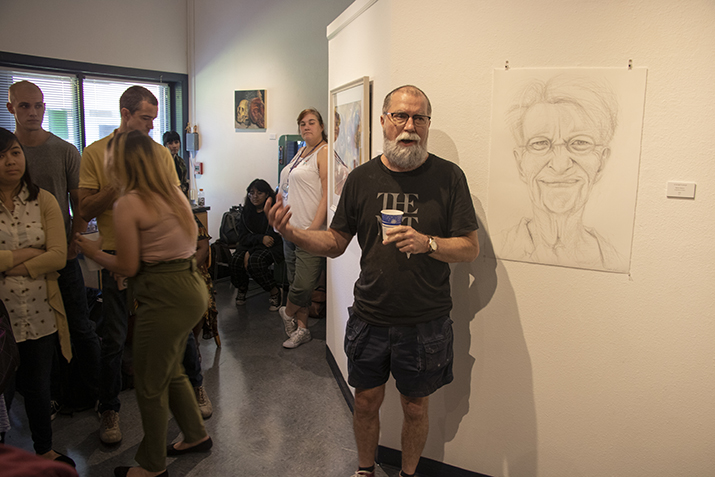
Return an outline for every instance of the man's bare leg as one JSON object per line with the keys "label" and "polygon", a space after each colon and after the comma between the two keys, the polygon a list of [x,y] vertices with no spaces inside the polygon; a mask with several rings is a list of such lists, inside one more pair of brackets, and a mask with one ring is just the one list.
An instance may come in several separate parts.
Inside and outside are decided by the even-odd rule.
{"label": "man's bare leg", "polygon": [[353,417],[354,430],[358,452],[359,467],[369,467],[375,464],[375,454],[379,439],[380,424],[379,419],[379,410],[384,398],[385,390],[385,384],[378,387],[369,389],[356,389],[355,396],[355,403]]}
{"label": "man's bare leg", "polygon": [[400,394],[404,417],[401,439],[402,451],[402,470],[408,474],[414,474],[427,439],[429,427],[428,409],[429,407],[429,397],[414,398],[405,396]]}

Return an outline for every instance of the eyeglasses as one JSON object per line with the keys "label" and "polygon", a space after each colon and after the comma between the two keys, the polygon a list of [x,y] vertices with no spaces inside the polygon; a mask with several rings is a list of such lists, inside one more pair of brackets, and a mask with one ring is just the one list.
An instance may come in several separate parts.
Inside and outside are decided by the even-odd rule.
{"label": "eyeglasses", "polygon": [[411,116],[405,113],[399,112],[395,113],[385,112],[384,114],[390,118],[393,123],[397,126],[404,126],[411,117],[413,121],[413,124],[417,127],[425,127],[431,118],[430,116],[416,114]]}
{"label": "eyeglasses", "polygon": [[249,191],[248,191],[247,195],[250,196],[260,195],[264,195],[267,193],[253,189]]}
{"label": "eyeglasses", "polygon": [[572,138],[568,139],[561,143],[554,143],[551,139],[544,137],[536,137],[529,139],[527,143],[524,147],[531,153],[535,155],[545,155],[551,152],[558,146],[564,146],[570,152],[577,155],[584,155],[592,152],[600,144],[596,144],[592,137],[580,135]]}

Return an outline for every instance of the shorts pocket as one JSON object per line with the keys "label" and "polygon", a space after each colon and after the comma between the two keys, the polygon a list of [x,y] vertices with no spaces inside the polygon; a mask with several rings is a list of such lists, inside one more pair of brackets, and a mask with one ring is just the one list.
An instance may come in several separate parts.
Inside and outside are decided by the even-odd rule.
{"label": "shorts pocket", "polygon": [[421,372],[430,371],[436,371],[446,367],[453,361],[453,340],[452,321],[448,316],[443,319],[439,319],[426,323],[422,323],[417,325],[420,343],[422,344],[423,352],[421,362]]}
{"label": "shorts pocket", "polygon": [[347,358],[351,361],[356,360],[359,356],[361,349],[359,346],[362,336],[367,327],[367,323],[355,316],[352,310],[352,306],[348,308],[349,318],[347,322],[344,343],[344,348]]}

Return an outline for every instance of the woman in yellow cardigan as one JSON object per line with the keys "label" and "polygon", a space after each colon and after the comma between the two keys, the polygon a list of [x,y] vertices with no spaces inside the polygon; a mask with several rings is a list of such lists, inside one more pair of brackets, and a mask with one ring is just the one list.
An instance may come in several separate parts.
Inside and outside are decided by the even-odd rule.
{"label": "woman in yellow cardigan", "polygon": [[40,456],[74,466],[72,459],[53,450],[50,410],[50,374],[56,342],[60,340],[63,354],[69,362],[71,355],[65,312],[57,282],[58,270],[64,267],[66,260],[66,241],[64,223],[58,203],[52,194],[41,189],[32,182],[26,169],[23,149],[14,134],[0,127],[0,273],[0,296],[8,311],[20,355],[20,365],[16,374],[16,388],[23,396],[35,451]]}

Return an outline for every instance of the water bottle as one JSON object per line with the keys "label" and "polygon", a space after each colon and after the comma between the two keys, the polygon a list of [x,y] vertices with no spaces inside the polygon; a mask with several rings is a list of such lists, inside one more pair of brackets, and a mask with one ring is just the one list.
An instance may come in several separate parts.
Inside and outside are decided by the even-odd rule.
{"label": "water bottle", "polygon": [[204,207],[205,205],[205,196],[204,191],[203,189],[199,189],[197,203],[199,207]]}

